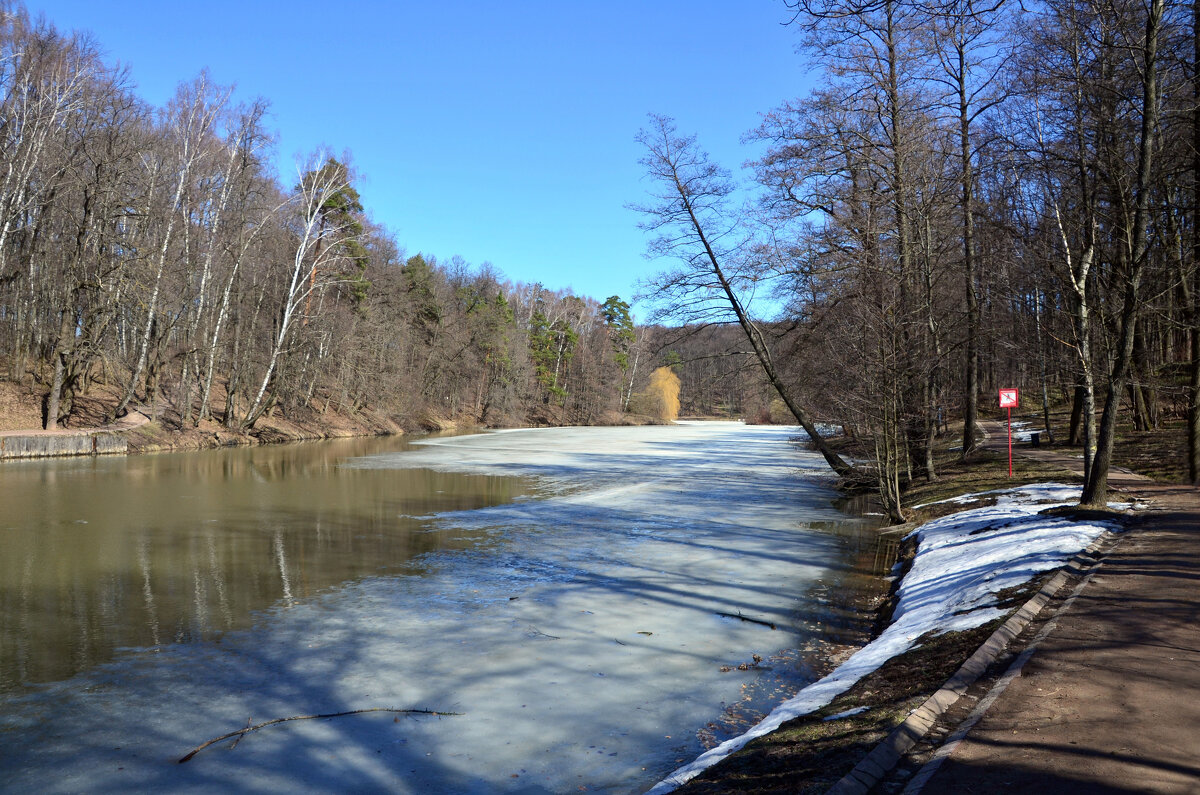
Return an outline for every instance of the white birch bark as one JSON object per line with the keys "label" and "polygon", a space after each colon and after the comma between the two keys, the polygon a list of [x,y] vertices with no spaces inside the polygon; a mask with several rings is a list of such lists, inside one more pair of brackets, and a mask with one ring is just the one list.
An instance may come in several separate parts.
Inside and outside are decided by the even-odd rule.
{"label": "white birch bark", "polygon": [[308,169],[298,169],[300,179],[298,191],[294,197],[302,225],[299,231],[287,286],[280,309],[280,322],[274,338],[268,363],[251,404],[241,423],[243,428],[251,428],[265,410],[268,390],[284,355],[292,328],[303,307],[314,293],[337,280],[323,275],[330,271],[329,265],[340,256],[339,247],[355,235],[348,224],[331,224],[321,211],[328,197],[350,186],[343,169],[322,168],[330,159],[325,153],[317,153]]}
{"label": "white birch bark", "polygon": [[157,316],[163,275],[166,267],[173,234],[179,215],[181,198],[195,167],[207,154],[207,148],[201,145],[205,137],[209,135],[216,118],[228,96],[228,91],[215,97],[211,96],[206,74],[202,74],[192,86],[180,88],[173,105],[170,127],[179,149],[175,187],[171,203],[167,209],[167,224],[158,248],[153,284],[147,307],[147,314],[140,338],[138,358],[122,399],[112,411],[112,417],[120,416],[133,398],[146,367],[152,333]]}

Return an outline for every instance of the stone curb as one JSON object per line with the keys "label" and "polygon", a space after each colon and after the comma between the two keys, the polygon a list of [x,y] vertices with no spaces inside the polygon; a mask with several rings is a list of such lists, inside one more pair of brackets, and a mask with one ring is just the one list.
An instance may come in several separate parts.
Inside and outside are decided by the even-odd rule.
{"label": "stone curb", "polygon": [[1069,596],[1060,606],[987,693],[982,697],[968,716],[946,739],[943,744],[905,786],[902,795],[917,795],[936,774],[945,760],[949,758],[987,711],[1021,672],[1024,666],[1057,625],[1058,620],[1088,585],[1099,568],[1100,561],[1096,561],[1090,570],[1076,583]]}
{"label": "stone curb", "polygon": [[849,773],[827,790],[828,795],[863,795],[882,780],[945,712],[949,709],[999,656],[1007,646],[1041,611],[1045,605],[1063,586],[1072,575],[1083,574],[1100,563],[1097,552],[1111,540],[1115,533],[1108,530],[1085,550],[1077,554],[1061,569],[1029,600],[986,640],[941,688],[914,711],[882,741]]}

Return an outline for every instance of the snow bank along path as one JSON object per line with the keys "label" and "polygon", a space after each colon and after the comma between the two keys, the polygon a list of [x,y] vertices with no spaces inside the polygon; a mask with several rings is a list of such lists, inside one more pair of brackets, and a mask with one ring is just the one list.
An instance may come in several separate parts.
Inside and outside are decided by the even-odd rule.
{"label": "snow bank along path", "polygon": [[[1099,522],[1078,522],[1039,515],[1047,506],[1072,504],[1078,497],[1078,487],[1051,483],[994,492],[997,504],[950,515],[927,523],[915,531],[919,541],[918,552],[900,588],[893,622],[880,636],[823,679],[807,687],[780,706],[745,734],[728,740],[680,768],[649,791],[653,795],[670,792],[755,739],[773,731],[787,721],[820,709],[888,660],[909,650],[920,637],[930,632],[960,631],[982,625],[1004,613],[994,606],[997,592],[1025,583],[1041,572],[1057,568],[1115,525]],[[964,502],[983,495],[967,495]]]}

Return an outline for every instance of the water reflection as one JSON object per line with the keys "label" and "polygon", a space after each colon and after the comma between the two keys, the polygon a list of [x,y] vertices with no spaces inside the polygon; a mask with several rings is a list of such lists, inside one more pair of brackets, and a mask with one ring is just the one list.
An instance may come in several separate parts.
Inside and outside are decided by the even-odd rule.
{"label": "water reflection", "polygon": [[[5,653],[20,646],[23,677],[8,675],[14,692],[0,696],[0,780],[18,790],[119,791],[133,781],[157,790],[368,791],[641,791],[713,740],[738,729],[813,678],[808,662],[831,625],[850,626],[852,613],[837,594],[867,549],[830,503],[832,493],[804,476],[821,466],[816,456],[791,447],[788,430],[715,423],[630,429],[552,429],[445,440],[394,456],[379,442],[60,464],[0,470],[7,497],[31,484],[21,521],[0,520],[0,535],[19,540],[4,563]],[[169,762],[200,742],[255,719],[382,706],[453,710],[462,720],[307,722],[257,734],[238,748],[183,766]],[[115,662],[24,693],[38,666],[65,660],[64,671],[80,670],[108,654]],[[529,486],[496,475],[511,472],[534,476],[548,493],[524,501]],[[205,643],[174,643],[245,625]],[[120,644],[154,648],[157,652],[113,653]],[[738,615],[768,620],[779,628],[737,620]],[[50,633],[38,647],[31,626]]]}
{"label": "water reflection", "polygon": [[290,603],[340,583],[389,570],[418,571],[422,553],[479,544],[483,533],[436,531],[425,519],[433,513],[505,504],[532,492],[529,482],[516,478],[414,470],[364,470],[339,467],[346,458],[402,449],[409,443],[398,439],[358,439],[308,444],[129,457],[3,463],[0,472],[0,693],[65,678],[112,658],[118,649],[199,640],[251,624],[255,613],[279,602]]}

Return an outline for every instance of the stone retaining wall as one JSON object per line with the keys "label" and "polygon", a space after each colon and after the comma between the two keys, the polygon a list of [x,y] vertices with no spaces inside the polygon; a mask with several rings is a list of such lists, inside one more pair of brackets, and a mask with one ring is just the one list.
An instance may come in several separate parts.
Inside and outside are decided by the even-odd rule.
{"label": "stone retaining wall", "polygon": [[21,435],[0,436],[0,459],[27,458],[108,454],[125,454],[129,445],[124,437],[110,433],[94,433],[90,434],[19,436]]}

